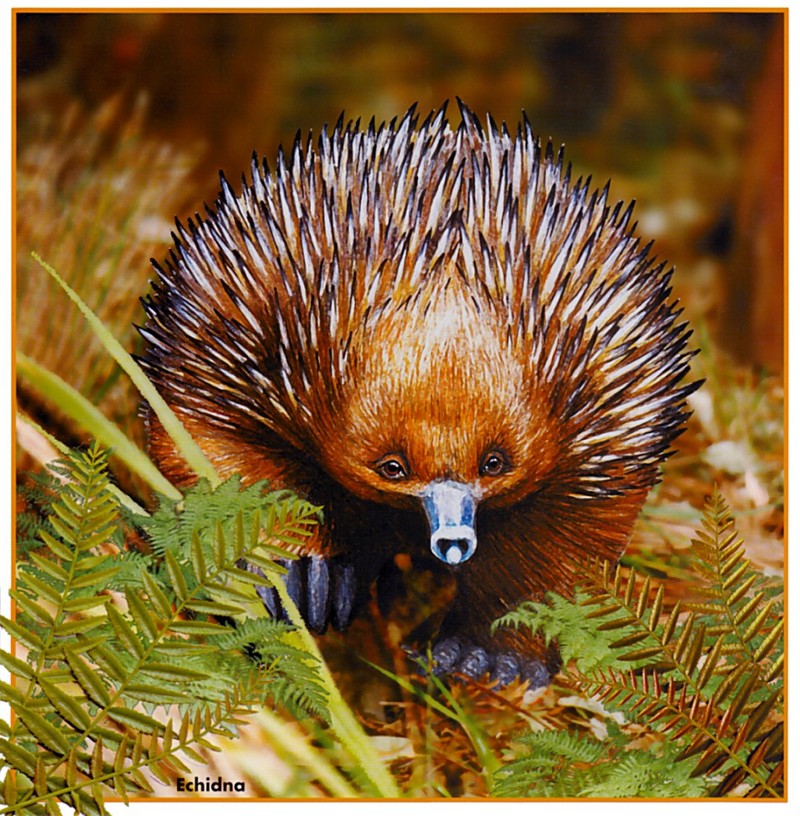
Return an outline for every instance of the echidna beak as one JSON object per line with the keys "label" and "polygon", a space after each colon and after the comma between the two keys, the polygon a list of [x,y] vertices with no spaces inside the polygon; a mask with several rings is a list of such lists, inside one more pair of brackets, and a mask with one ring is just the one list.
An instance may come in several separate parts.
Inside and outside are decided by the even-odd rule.
{"label": "echidna beak", "polygon": [[431,535],[430,544],[431,550],[438,559],[451,566],[462,564],[470,558],[475,551],[477,542],[474,525],[476,500],[468,485],[452,481],[431,482],[422,494],[423,504],[430,527]]}

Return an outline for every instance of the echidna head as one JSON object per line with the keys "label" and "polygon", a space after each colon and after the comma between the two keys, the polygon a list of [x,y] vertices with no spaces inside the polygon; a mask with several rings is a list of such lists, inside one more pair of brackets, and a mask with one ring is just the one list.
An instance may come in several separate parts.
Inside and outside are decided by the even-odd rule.
{"label": "echidna head", "polygon": [[469,558],[476,548],[475,516],[478,504],[509,504],[534,491],[544,481],[556,458],[558,437],[541,391],[532,387],[530,365],[513,352],[489,309],[482,308],[456,270],[442,272],[412,301],[387,311],[371,328],[369,340],[361,342],[353,369],[359,373],[345,393],[336,430],[321,441],[321,457],[329,473],[351,492],[369,500],[425,510],[431,533],[430,547],[436,557],[448,564],[458,564]]}

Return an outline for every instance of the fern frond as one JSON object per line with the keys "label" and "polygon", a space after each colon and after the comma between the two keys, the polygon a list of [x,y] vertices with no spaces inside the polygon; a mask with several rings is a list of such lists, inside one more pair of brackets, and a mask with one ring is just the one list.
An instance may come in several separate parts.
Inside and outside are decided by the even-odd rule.
{"label": "fern frond", "polygon": [[[675,747],[680,749],[676,759],[680,761],[695,757],[692,770],[693,777],[722,773],[748,783],[751,789],[759,789],[767,796],[780,797],[780,786],[770,786],[769,777],[773,769],[766,762],[753,762],[753,751],[743,751],[746,741],[761,725],[748,717],[741,718],[745,695],[741,695],[722,716],[713,701],[701,695],[691,695],[673,679],[663,683],[657,672],[622,672],[611,670],[597,673],[594,679],[582,678],[582,685],[586,693],[595,695],[606,705],[612,704],[636,721],[668,736]],[[761,712],[762,722],[775,698],[766,701]],[[728,787],[721,783],[717,789],[724,790]],[[759,736],[757,743],[763,742],[763,736]]]}
{"label": "fern frond", "polygon": [[586,734],[568,730],[547,730],[530,733],[518,741],[527,750],[494,774],[493,795],[503,797],[633,798],[638,797],[699,797],[706,791],[707,783],[692,776],[692,764],[678,759],[676,748],[668,742],[655,743],[649,750],[626,748],[623,734],[602,741]]}
{"label": "fern frond", "polygon": [[[53,501],[46,525],[39,529],[40,546],[18,570],[15,619],[0,619],[11,636],[27,650],[27,661],[0,651],[0,661],[16,679],[16,686],[1,684],[0,693],[15,713],[17,722],[0,737],[0,752],[7,774],[2,791],[7,807],[0,812],[55,812],[57,800],[85,813],[105,813],[104,798],[113,794],[123,799],[151,791],[151,778],[164,782],[186,768],[179,755],[197,759],[199,748],[210,748],[209,736],[234,734],[242,714],[278,696],[295,710],[326,715],[326,695],[319,678],[317,657],[293,646],[293,627],[272,622],[254,622],[243,632],[257,635],[255,642],[266,659],[259,665],[245,654],[239,638],[230,638],[229,617],[247,622],[251,603],[263,614],[252,584],[269,584],[270,578],[241,569],[243,561],[277,550],[274,544],[307,534],[317,511],[306,503],[274,497],[256,508],[254,498],[264,490],[238,491],[238,484],[221,488],[227,500],[186,519],[172,501],[153,524],[174,529],[179,535],[164,544],[161,562],[119,552],[119,507],[109,488],[105,454],[94,444],[87,452],[72,455],[62,472],[67,481]],[[174,704],[182,717],[175,731],[167,709]]]}
{"label": "fern frond", "polygon": [[781,796],[782,785],[770,781],[780,760],[774,735],[767,751],[767,734],[775,734],[775,720],[783,710],[782,657],[783,618],[777,589],[750,567],[726,503],[716,490],[708,500],[701,527],[693,543],[697,571],[703,580],[698,590],[703,601],[684,604],[685,615],[676,604],[664,623],[659,623],[660,599],[651,602],[649,581],[640,582],[633,572],[624,577],[622,569],[604,571],[589,603],[599,609],[624,610],[623,619],[639,631],[639,650],[626,651],[633,641],[623,636],[610,648],[623,651],[619,661],[648,657],[649,668],[640,672],[600,671],[580,677],[583,689],[615,704],[639,721],[681,742],[680,759],[693,758],[695,775],[723,774],[717,792],[727,792],[739,786],[749,787],[750,795]]}
{"label": "fern frond", "polygon": [[730,511],[716,488],[707,503],[701,527],[692,541],[693,551],[696,557],[696,568],[705,580],[698,591],[705,599],[701,602],[687,604],[687,608],[711,619],[714,623],[708,627],[708,635],[720,639],[722,652],[748,661],[753,671],[768,677],[774,665],[765,657],[776,652],[782,654],[783,625],[782,606],[777,595],[781,589],[751,567],[751,563],[745,556],[744,542],[737,532]]}
{"label": "fern frond", "polygon": [[[630,616],[619,606],[608,605],[587,614],[585,607],[594,603],[593,596],[579,589],[573,601],[548,592],[545,602],[526,601],[493,623],[492,631],[503,626],[517,628],[524,627],[533,633],[542,632],[547,644],[557,640],[562,660],[566,663],[575,662],[580,671],[586,672],[609,665],[619,659],[612,650],[628,643],[638,642],[643,635],[626,622]],[[603,624],[598,625],[597,618],[606,618]]]}
{"label": "fern frond", "polygon": [[582,796],[590,798],[685,798],[698,797],[707,793],[707,782],[693,775],[691,763],[680,760],[672,743],[664,742],[649,750],[633,749],[617,756],[613,762],[609,762],[602,780],[586,786],[581,791]]}
{"label": "fern frond", "polygon": [[[213,489],[207,481],[202,480],[177,501],[162,497],[158,509],[144,524],[153,551],[158,558],[162,558],[167,550],[187,552],[191,549],[193,536],[199,531],[213,531],[218,520],[231,517],[231,508],[236,507],[246,519],[258,512],[262,515],[265,529],[274,530],[283,549],[276,554],[282,557],[292,557],[284,550],[296,545],[304,546],[314,526],[321,518],[319,508],[287,491],[267,491],[267,482],[259,482],[243,487],[238,476],[230,479]],[[206,554],[211,554],[205,542]]]}
{"label": "fern frond", "polygon": [[16,552],[18,558],[26,558],[29,551],[42,546],[39,532],[43,529],[52,534],[54,532],[49,524],[48,518],[62,483],[51,471],[27,473],[17,486],[17,501],[21,503],[26,511],[18,513],[16,531]]}
{"label": "fern frond", "polygon": [[[130,794],[153,793],[153,788],[144,772],[167,786],[175,776],[190,772],[189,767],[180,759],[181,755],[203,762],[199,749],[220,750],[209,738],[216,735],[231,736],[234,723],[257,708],[263,702],[263,682],[255,674],[243,682],[238,684],[214,706],[184,714],[176,726],[170,718],[163,726],[142,715],[126,717],[129,730],[123,734],[108,731],[96,734],[91,752],[74,745],[67,752],[61,751],[58,763],[53,764],[41,756],[34,760],[33,775],[25,774],[31,784],[5,785],[3,793],[6,806],[0,813],[38,812],[43,806],[47,813],[58,812],[54,807],[57,800],[73,807],[77,813],[106,814],[105,799],[108,795],[120,797],[127,805]],[[5,757],[18,759],[19,748],[4,740],[0,740]],[[37,773],[46,775],[46,786],[37,781]],[[14,767],[16,774],[20,773],[19,761]],[[108,749],[114,750],[110,759]]]}
{"label": "fern frond", "polygon": [[[783,623],[780,587],[752,569],[726,503],[716,490],[709,499],[694,544],[700,601],[665,607],[664,587],[655,587],[650,578],[605,563],[582,566],[581,588],[574,603],[550,597],[547,604],[525,604],[499,622],[542,630],[548,640],[557,636],[565,661],[571,662],[567,677],[584,694],[596,696],[605,706],[623,712],[630,720],[670,741],[677,761],[690,769],[692,777],[713,779],[712,796],[744,791],[750,796],[781,797],[783,789]],[[602,779],[586,788],[596,793],[611,790]]]}
{"label": "fern frond", "polygon": [[492,795],[498,797],[574,797],[582,787],[598,782],[604,773],[603,766],[608,757],[608,748],[602,741],[568,730],[544,730],[529,733],[519,738],[519,745],[526,751],[496,771],[493,778]]}

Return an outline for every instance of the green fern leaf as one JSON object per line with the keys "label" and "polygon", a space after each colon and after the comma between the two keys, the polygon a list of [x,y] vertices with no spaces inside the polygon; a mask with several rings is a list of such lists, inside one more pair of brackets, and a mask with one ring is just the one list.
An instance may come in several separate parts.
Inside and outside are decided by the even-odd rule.
{"label": "green fern leaf", "polygon": [[[103,799],[111,791],[125,800],[132,793],[152,790],[147,775],[167,780],[163,769],[187,769],[176,753],[199,758],[199,748],[210,748],[209,735],[234,734],[244,715],[277,691],[271,680],[288,683],[281,696],[324,714],[325,698],[309,652],[290,653],[281,641],[269,656],[271,671],[258,671],[241,646],[226,650],[213,639],[231,631],[214,617],[244,612],[234,600],[247,597],[238,584],[250,589],[268,579],[242,572],[237,563],[252,550],[265,553],[261,535],[295,539],[317,511],[304,503],[288,501],[288,507],[271,506],[272,529],[264,531],[258,519],[264,495],[262,486],[242,492],[237,482],[227,485],[205,505],[190,493],[188,500],[196,526],[188,525],[174,502],[161,514],[159,530],[177,530],[178,540],[164,545],[160,563],[139,554],[113,551],[123,539],[116,500],[109,494],[105,454],[96,446],[73,456],[60,469],[67,482],[47,498],[48,517],[28,527],[37,531],[39,545],[20,566],[15,594],[17,620],[0,619],[10,635],[28,649],[28,662],[2,652],[0,663],[24,682],[22,692],[2,683],[0,691],[17,715],[14,727],[5,730],[0,746],[8,771],[2,791],[20,813],[57,811],[57,801],[90,813],[104,813]],[[176,736],[164,709],[176,703],[185,710],[184,725]],[[105,592],[108,588],[121,590],[125,602],[119,608]],[[259,631],[259,645],[266,653],[270,643],[266,627]],[[271,633],[280,642],[291,630],[284,626]],[[296,685],[289,681],[290,673],[302,666]],[[115,752],[111,765],[104,758],[105,749]],[[207,498],[215,495],[206,485],[202,490]],[[150,746],[143,752],[143,735]]]}
{"label": "green fern leaf", "polygon": [[[664,609],[665,592],[649,578],[604,563],[579,566],[583,582],[574,602],[549,596],[547,604],[525,604],[499,621],[499,625],[526,626],[545,635],[546,640],[558,639],[567,668],[565,679],[584,694],[595,696],[608,708],[617,710],[670,745],[660,756],[631,751],[614,760],[610,746],[604,760],[593,763],[592,780],[564,769],[565,744],[560,744],[555,758],[536,755],[526,760],[532,768],[558,767],[562,773],[558,780],[538,776],[522,764],[510,766],[537,791],[550,795],[567,779],[586,795],[614,796],[625,790],[631,796],[726,794],[747,789],[750,796],[781,797],[783,788],[783,621],[780,587],[755,571],[744,556],[744,547],[723,498],[714,490],[693,543],[701,599]],[[498,778],[498,789],[505,795],[524,795],[525,786],[506,778],[504,771]],[[667,770],[661,759],[671,757],[679,771],[668,791],[657,782]]]}

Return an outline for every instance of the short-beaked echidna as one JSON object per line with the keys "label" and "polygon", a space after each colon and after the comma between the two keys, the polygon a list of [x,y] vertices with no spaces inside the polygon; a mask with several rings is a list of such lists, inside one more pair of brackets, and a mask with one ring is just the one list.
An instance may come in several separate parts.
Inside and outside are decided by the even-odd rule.
{"label": "short-beaked echidna", "polygon": [[[589,179],[573,182],[559,152],[535,137],[526,117],[514,133],[488,119],[487,128],[461,103],[461,123],[452,130],[443,107],[420,123],[413,109],[387,125],[339,124],[279,155],[274,171],[254,159],[240,196],[223,180],[216,207],[178,227],[174,248],[146,300],[144,364],[148,374],[222,475],[240,474],[248,481],[266,478],[323,506],[325,523],[288,576],[290,592],[313,629],[344,628],[385,563],[399,553],[433,556],[457,577],[456,596],[432,650],[440,671],[546,680],[544,646],[503,628],[491,637],[490,623],[521,601],[572,588],[574,557],[620,557],[638,513],[687,415],[688,331],[671,296],[670,272],[633,233],[631,206],[608,205],[608,188],[593,190]],[[179,483],[192,480],[156,418],[150,418],[150,451],[166,475]],[[272,614],[283,614],[275,594],[262,594]]]}

